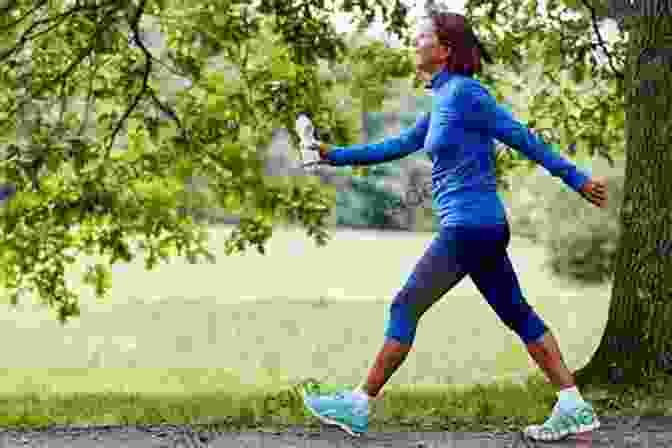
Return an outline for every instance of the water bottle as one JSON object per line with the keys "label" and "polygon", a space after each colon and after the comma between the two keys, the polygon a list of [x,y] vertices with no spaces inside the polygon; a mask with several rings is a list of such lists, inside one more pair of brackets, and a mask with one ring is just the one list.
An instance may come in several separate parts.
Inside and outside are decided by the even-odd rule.
{"label": "water bottle", "polygon": [[306,164],[311,164],[320,161],[319,151],[308,149],[317,142],[314,135],[314,127],[307,115],[302,114],[297,118],[296,125],[296,130],[301,140],[301,152],[302,164],[306,170],[311,171],[315,169],[317,165],[312,165],[309,167],[305,167]]}

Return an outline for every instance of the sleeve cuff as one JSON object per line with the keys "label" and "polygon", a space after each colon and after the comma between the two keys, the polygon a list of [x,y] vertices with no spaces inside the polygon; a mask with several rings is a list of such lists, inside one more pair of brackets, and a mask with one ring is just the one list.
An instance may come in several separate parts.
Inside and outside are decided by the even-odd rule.
{"label": "sleeve cuff", "polygon": [[581,189],[591,178],[577,169],[570,173],[567,178],[566,182],[572,189],[578,193],[580,193]]}

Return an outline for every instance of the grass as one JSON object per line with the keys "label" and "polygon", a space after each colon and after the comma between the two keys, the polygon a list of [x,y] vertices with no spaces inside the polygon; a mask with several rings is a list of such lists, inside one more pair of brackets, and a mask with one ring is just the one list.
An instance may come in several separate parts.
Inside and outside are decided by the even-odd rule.
{"label": "grass", "polygon": [[[85,392],[62,395],[31,392],[26,394],[4,395],[0,403],[0,421],[1,425],[34,429],[54,425],[90,425],[190,424],[197,428],[227,430],[261,429],[280,431],[289,425],[301,425],[313,430],[319,426],[304,410],[295,384],[279,382],[255,389],[228,382],[226,390],[194,393]],[[555,390],[536,374],[523,385],[500,381],[492,384],[479,384],[467,387],[435,386],[394,386],[387,388],[381,400],[373,405],[369,429],[377,431],[449,430],[454,431],[517,431],[524,425],[545,420],[555,401]],[[672,381],[662,378],[645,391],[613,390],[583,391],[584,397],[593,403],[599,415],[672,415],[668,391]],[[172,372],[185,378],[185,386],[198,388],[196,372]],[[226,374],[219,373],[219,381],[231,380]],[[130,381],[129,373],[116,372]],[[132,374],[134,381],[143,374],[136,372]],[[111,371],[101,375],[109,378]]]}
{"label": "grass", "polygon": [[[42,427],[52,425],[183,423],[220,428],[282,428],[285,424],[318,428],[316,420],[305,413],[295,385],[311,376],[342,387],[352,387],[361,381],[382,341],[390,299],[431,240],[431,235],[337,230],[330,246],[319,250],[300,230],[279,230],[271,242],[267,258],[254,253],[231,257],[220,256],[216,265],[191,265],[179,260],[147,274],[141,261],[114,267],[113,299],[101,303],[84,293],[81,318],[61,329],[50,309],[22,302],[17,309],[7,306],[0,335],[5,340],[21,340],[20,350],[3,352],[4,365],[13,367],[0,370],[0,426]],[[423,316],[411,356],[384,389],[386,395],[373,406],[371,429],[509,430],[546,419],[555,401],[555,389],[538,374],[519,340],[500,322],[468,278]],[[514,237],[509,250],[526,297],[557,335],[570,369],[577,368],[590,358],[605,327],[610,286],[584,288],[557,280],[541,267],[545,255],[543,250]],[[646,391],[580,391],[602,413],[670,415],[669,380],[662,379]],[[212,245],[221,248],[225,227],[214,231]],[[75,285],[79,274],[74,269],[69,278]],[[298,250],[303,256],[289,259]]]}

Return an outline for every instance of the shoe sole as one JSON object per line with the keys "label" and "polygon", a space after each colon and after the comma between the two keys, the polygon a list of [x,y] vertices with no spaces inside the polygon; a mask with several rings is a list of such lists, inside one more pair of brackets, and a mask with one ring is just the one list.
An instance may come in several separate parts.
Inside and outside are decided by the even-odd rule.
{"label": "shoe sole", "polygon": [[578,426],[577,430],[566,430],[557,433],[560,435],[556,438],[547,439],[541,438],[538,439],[529,434],[525,430],[525,435],[536,441],[540,441],[545,442],[562,440],[574,435],[582,434],[587,432],[591,432],[601,427],[599,420],[595,419],[593,423],[589,425],[582,424]]}
{"label": "shoe sole", "polygon": [[358,433],[352,430],[349,426],[345,424],[331,419],[327,417],[321,415],[317,412],[307,403],[305,391],[302,391],[303,399],[305,407],[317,418],[323,423],[329,425],[338,427],[353,437],[361,438],[361,433]]}

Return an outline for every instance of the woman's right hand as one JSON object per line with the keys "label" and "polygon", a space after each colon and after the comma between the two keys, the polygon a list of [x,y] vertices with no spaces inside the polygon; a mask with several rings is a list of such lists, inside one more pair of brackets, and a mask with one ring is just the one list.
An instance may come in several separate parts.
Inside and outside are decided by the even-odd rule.
{"label": "woman's right hand", "polygon": [[326,155],[330,150],[330,145],[326,143],[319,141],[315,141],[315,142],[311,144],[308,148],[310,150],[316,151],[320,154],[320,159],[325,160],[326,160]]}
{"label": "woman's right hand", "polygon": [[327,159],[326,155],[330,150],[330,145],[326,143],[315,140],[314,142],[309,145],[306,149],[310,151],[317,151],[319,154],[319,159],[307,162],[302,164],[303,168],[309,168],[313,166],[324,165],[331,165],[331,162]]}

